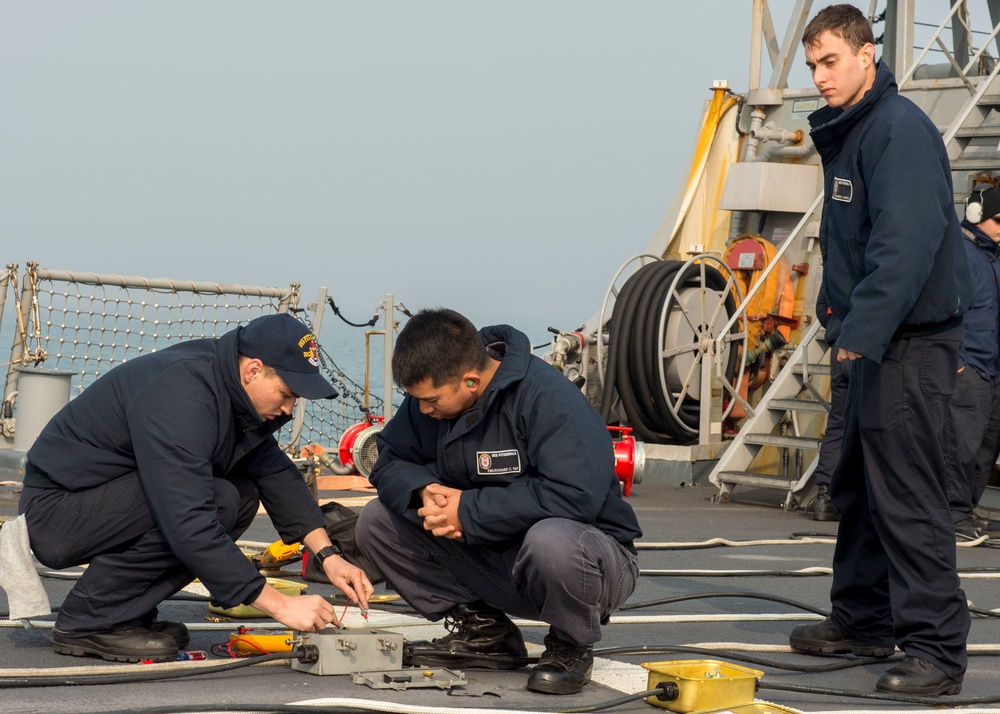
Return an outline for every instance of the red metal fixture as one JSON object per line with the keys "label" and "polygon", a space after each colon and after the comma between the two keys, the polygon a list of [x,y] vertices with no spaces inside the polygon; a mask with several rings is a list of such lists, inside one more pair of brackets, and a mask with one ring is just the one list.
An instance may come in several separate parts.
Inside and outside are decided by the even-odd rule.
{"label": "red metal fixture", "polygon": [[612,433],[615,462],[615,472],[622,484],[623,492],[626,497],[630,496],[631,489],[633,482],[641,483],[645,460],[643,442],[637,442],[632,435],[633,429],[629,427],[607,426],[608,430]]}
{"label": "red metal fixture", "polygon": [[374,439],[375,434],[381,431],[385,420],[383,416],[369,415],[365,421],[354,425],[348,428],[341,437],[338,444],[338,450],[340,461],[345,467],[349,467],[367,477],[370,473],[377,454]]}

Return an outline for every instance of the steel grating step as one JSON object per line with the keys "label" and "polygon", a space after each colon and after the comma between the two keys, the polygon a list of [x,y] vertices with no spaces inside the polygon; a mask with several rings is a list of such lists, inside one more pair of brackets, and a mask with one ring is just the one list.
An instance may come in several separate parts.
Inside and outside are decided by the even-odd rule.
{"label": "steel grating step", "polygon": [[[808,366],[809,373],[815,375],[831,375],[831,368],[829,363],[810,363]],[[804,372],[802,364],[794,364],[792,367],[793,373],[800,375]]]}
{"label": "steel grating step", "polygon": [[732,471],[723,471],[718,473],[718,480],[723,483],[730,484],[750,485],[752,486],[785,489],[789,489],[797,483],[797,479],[788,479],[772,474],[750,472]]}
{"label": "steel grating step", "polygon": [[989,138],[1000,137],[1000,125],[988,125],[984,126],[959,129],[955,137],[962,138],[978,138],[982,137]]}
{"label": "steel grating step", "polygon": [[767,404],[768,408],[783,411],[791,411],[817,413],[829,413],[829,407],[823,403],[810,399],[772,399]]}
{"label": "steel grating step", "polygon": [[1000,158],[957,158],[950,161],[952,171],[957,171],[962,170],[966,171],[979,170],[1000,170]]}
{"label": "steel grating step", "polygon": [[747,434],[744,438],[745,443],[751,444],[800,449],[816,450],[820,449],[821,439],[810,437],[769,434]]}

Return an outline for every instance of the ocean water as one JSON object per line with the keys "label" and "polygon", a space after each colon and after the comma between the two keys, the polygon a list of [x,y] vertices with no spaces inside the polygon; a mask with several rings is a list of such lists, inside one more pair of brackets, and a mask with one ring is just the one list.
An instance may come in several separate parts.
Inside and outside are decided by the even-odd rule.
{"label": "ocean water", "polygon": [[[328,311],[319,334],[321,348],[325,354],[330,355],[338,368],[363,391],[366,383],[366,373],[369,394],[381,399],[384,394],[384,339],[382,335],[370,335],[367,339],[368,348],[366,353],[366,331],[382,328],[356,328],[343,323]],[[398,405],[404,396],[394,389],[393,403]]]}

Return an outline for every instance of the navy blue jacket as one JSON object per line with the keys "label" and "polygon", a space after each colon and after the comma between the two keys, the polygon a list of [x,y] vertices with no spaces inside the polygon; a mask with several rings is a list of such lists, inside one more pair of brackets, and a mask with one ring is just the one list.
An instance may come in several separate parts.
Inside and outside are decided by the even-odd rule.
{"label": "navy blue jacket", "polygon": [[824,261],[823,284],[834,315],[841,323],[836,345],[879,363],[891,339],[941,331],[958,325],[972,298],[967,263],[961,245],[963,240],[954,204],[949,161],[938,129],[916,105],[899,95],[891,71],[880,61],[873,86],[856,105],[846,109],[825,107],[810,115],[811,136],[823,161],[825,194],[820,233],[820,245]]}
{"label": "navy blue jacket", "polygon": [[975,225],[963,220],[961,225],[966,238],[964,243],[975,292],[972,304],[964,318],[964,334],[961,352],[961,364],[974,368],[985,380],[1000,375],[1000,344],[998,340],[998,328],[1000,324],[1000,261],[998,257],[998,246]]}
{"label": "navy blue jacket", "polygon": [[432,482],[463,490],[458,511],[466,544],[502,549],[516,543],[532,525],[546,518],[563,518],[593,525],[629,547],[642,533],[631,506],[623,499],[615,472],[612,440],[600,416],[577,388],[554,368],[532,354],[527,336],[505,324],[479,330],[483,341],[504,357],[483,394],[471,409],[450,423],[421,414],[418,401],[407,395],[398,412],[378,435],[379,456],[370,478],[382,503],[391,511],[417,524],[423,524],[416,511],[420,506],[419,490]]}
{"label": "navy blue jacket", "polygon": [[93,383],[52,418],[27,454],[29,464],[44,473],[24,478],[26,485],[82,490],[111,481],[123,475],[138,473],[152,515],[176,555],[224,608],[255,600],[266,582],[232,540],[218,520],[212,479],[236,476],[253,480],[275,527],[285,542],[299,541],[309,532],[324,525],[322,514],[293,462],[280,449],[273,435],[289,418],[262,422],[238,377],[238,328],[218,338],[184,342],[121,364]]}

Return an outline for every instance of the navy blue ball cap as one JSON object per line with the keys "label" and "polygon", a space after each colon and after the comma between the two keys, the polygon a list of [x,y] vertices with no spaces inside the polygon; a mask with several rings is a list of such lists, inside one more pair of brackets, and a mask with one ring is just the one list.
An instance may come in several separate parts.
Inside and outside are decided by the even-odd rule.
{"label": "navy blue ball cap", "polygon": [[336,398],[339,392],[320,374],[319,348],[315,337],[303,323],[286,312],[256,318],[240,329],[238,336],[238,352],[246,357],[258,359],[266,365],[274,369],[292,391],[298,396],[309,399]]}

